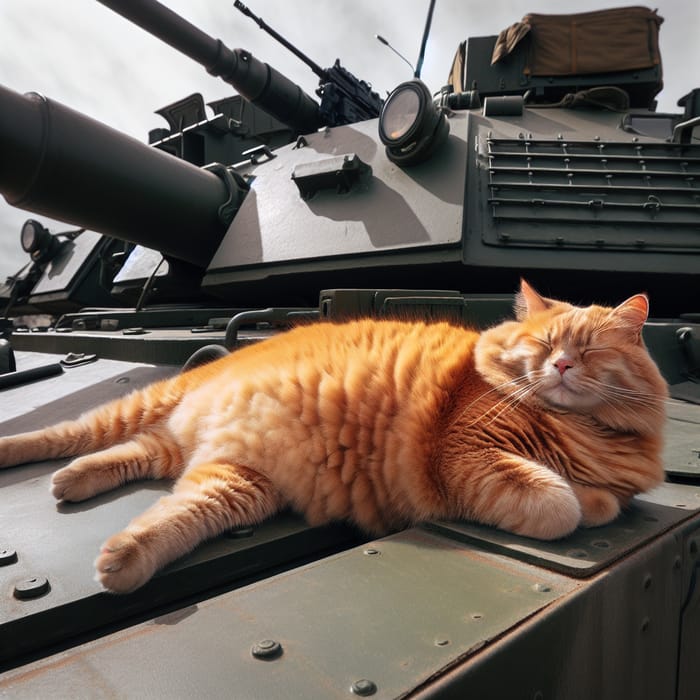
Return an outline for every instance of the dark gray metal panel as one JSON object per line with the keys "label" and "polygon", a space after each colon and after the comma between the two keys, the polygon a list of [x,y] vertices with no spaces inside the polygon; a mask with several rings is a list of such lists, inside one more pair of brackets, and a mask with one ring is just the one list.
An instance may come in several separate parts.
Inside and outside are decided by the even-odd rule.
{"label": "dark gray metal panel", "polygon": [[700,479],[700,405],[694,405],[686,402],[674,401],[669,403],[668,410],[669,419],[667,423],[666,438],[664,453],[664,459],[666,466],[666,471],[670,474],[682,477]]}
{"label": "dark gray metal panel", "polygon": [[683,577],[685,584],[682,593],[682,614],[680,624],[680,636],[679,641],[680,647],[678,665],[678,689],[677,700],[697,700],[700,696],[700,669],[698,665],[698,655],[700,651],[700,526],[697,522],[688,528],[682,543],[683,553]]}
{"label": "dark gray metal panel", "polygon": [[[117,396],[124,395],[136,388],[171,375],[177,371],[174,367],[159,367],[105,359],[91,363],[65,368],[63,373],[53,377],[3,390],[0,394],[0,434],[5,435],[34,429],[66,419],[77,417],[79,413]],[[18,370],[29,369],[61,361],[65,354],[29,352],[17,349],[13,339]],[[26,335],[32,339],[41,334],[32,333]],[[17,421],[7,422],[17,417]]]}
{"label": "dark gray metal panel", "polygon": [[[418,530],[409,530],[182,610],[18,670],[0,678],[0,692],[17,698],[73,695],[77,697],[168,697],[305,698],[351,698],[353,683],[370,680],[377,688],[374,698],[397,698],[471,655],[577,588],[577,582]],[[268,639],[282,644],[282,654],[271,660],[256,659],[250,654],[254,643]]]}
{"label": "dark gray metal panel", "polygon": [[[256,166],[250,191],[210,264],[203,286],[216,282],[216,274],[232,267],[297,261],[455,244],[461,241],[466,149],[465,114],[455,113],[450,118],[450,137],[432,160],[405,171],[388,161],[378,137],[377,120],[372,120],[310,134],[304,137],[306,145],[300,148],[291,145],[277,150],[274,159]],[[373,169],[370,183],[341,195],[331,191],[321,191],[309,200],[302,199],[291,177],[294,168],[302,164],[319,163],[335,156],[354,153]]]}
{"label": "dark gray metal panel", "polygon": [[634,139],[619,130],[617,137],[608,134],[605,142],[589,140],[580,133],[556,139],[550,137],[486,138],[485,148],[488,164],[491,213],[494,227],[485,227],[484,240],[485,244],[532,247],[606,248],[612,250],[647,250],[651,252],[699,252],[695,231],[700,221],[700,209],[687,179],[700,174],[700,148],[651,140]]}
{"label": "dark gray metal panel", "polygon": [[[688,672],[685,682],[688,689],[700,687],[697,646],[679,647],[679,627],[687,581],[688,560],[684,550],[681,526],[644,546],[590,579],[564,600],[551,606],[512,634],[508,635],[411,697],[417,700],[463,700],[471,697],[486,700],[673,700],[676,696],[678,655],[685,660]],[[680,644],[693,641],[698,635],[691,629],[688,638],[681,640]],[[700,517],[694,516],[692,527],[700,527]],[[682,700],[697,700],[698,695],[685,695]]]}
{"label": "dark gray metal panel", "polygon": [[700,509],[700,488],[675,484],[665,484],[649,493],[633,500],[632,505],[618,519],[603,527],[586,529],[581,527],[568,537],[553,541],[541,541],[515,535],[489,527],[467,522],[431,522],[425,527],[459,540],[480,545],[501,553],[574,577],[587,577],[599,571],[685,520]]}
{"label": "dark gray metal panel", "polygon": [[[688,379],[688,372],[692,369],[688,365],[688,358],[684,353],[684,344],[679,338],[684,337],[689,344],[687,348],[694,355],[700,354],[700,324],[682,320],[669,321],[653,319],[644,324],[643,337],[646,344],[666,381],[671,385],[677,384]],[[667,407],[670,416],[679,415],[683,416],[688,403],[671,401]],[[691,309],[695,300],[692,295],[683,300],[681,308]],[[680,335],[682,328],[690,328],[691,332],[687,335]],[[694,410],[690,408],[691,415],[695,415]]]}
{"label": "dark gray metal panel", "polygon": [[91,231],[85,231],[73,240],[63,242],[57,257],[48,263],[39,280],[32,291],[32,298],[38,295],[64,292],[76,279],[81,274],[85,274],[86,270],[80,270],[86,259],[96,248],[102,239],[102,235]]}
{"label": "dark gray metal panel", "polygon": [[224,332],[191,333],[190,329],[157,329],[138,335],[123,334],[123,330],[61,333],[51,332],[23,333],[14,333],[12,337],[13,347],[27,351],[34,351],[66,354],[70,352],[96,353],[100,358],[112,358],[130,362],[146,362],[181,366],[195,351],[204,345],[223,342]]}
{"label": "dark gray metal panel", "polygon": [[[511,219],[500,219],[501,204],[491,203],[499,191],[499,185],[492,182],[488,143],[493,138],[525,143],[546,140],[569,144],[579,142],[598,146],[624,142],[632,154],[636,146],[666,148],[659,140],[625,133],[620,128],[620,116],[614,113],[526,107],[522,117],[487,118],[470,112],[468,143],[475,145],[474,156],[467,159],[467,194],[464,260],[466,264],[522,269],[584,270],[606,272],[623,270],[647,275],[651,273],[696,274],[698,267],[698,254],[689,224],[679,224],[667,218],[666,195],[661,195],[664,224],[656,216],[656,200],[640,201],[633,206],[645,223],[636,225],[620,225],[597,215],[599,202],[610,198],[583,187],[568,211],[561,213],[566,207],[540,203],[550,196],[552,188],[541,182],[530,187],[534,191],[523,197],[525,207],[537,212],[536,219],[519,212]],[[659,252],[652,248],[669,237],[674,238],[674,246]],[[528,186],[538,178],[528,176],[526,165],[522,175]],[[696,222],[700,210],[693,204],[691,217]],[[693,254],[683,254],[682,246],[693,250]],[[682,163],[683,159],[676,153],[675,158]],[[585,210],[586,214],[576,214],[579,209]]]}

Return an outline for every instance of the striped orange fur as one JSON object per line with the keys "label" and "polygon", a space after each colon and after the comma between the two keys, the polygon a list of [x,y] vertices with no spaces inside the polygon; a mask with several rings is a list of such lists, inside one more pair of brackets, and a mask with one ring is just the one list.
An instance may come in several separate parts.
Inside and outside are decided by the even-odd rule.
{"label": "striped orange fur", "polygon": [[64,456],[81,455],[53,476],[52,491],[55,498],[77,502],[137,478],[176,479],[173,491],[105,543],[96,562],[98,578],[109,591],[126,592],[141,586],[161,567],[227,529],[257,523],[289,505],[314,524],[348,519],[374,535],[433,518],[469,518],[533,538],[562,538],[580,525],[593,526],[611,521],[632,496],[662,481],[661,449],[666,385],[640,339],[649,306],[645,295],[636,295],[614,309],[597,306],[581,308],[542,297],[523,281],[516,305],[517,320],[504,322],[482,333],[444,323],[360,320],[342,324],[322,323],[301,327],[149,387],[87,413],[76,420],[0,440],[0,467]]}

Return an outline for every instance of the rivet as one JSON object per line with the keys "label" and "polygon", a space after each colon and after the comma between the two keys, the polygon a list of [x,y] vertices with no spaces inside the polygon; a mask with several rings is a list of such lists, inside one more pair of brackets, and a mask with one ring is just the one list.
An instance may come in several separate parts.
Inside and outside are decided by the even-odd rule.
{"label": "rivet", "polygon": [[280,643],[274,640],[268,639],[257,642],[251,649],[251,653],[255,658],[268,660],[276,658],[282,654],[282,647]]}
{"label": "rivet", "polygon": [[13,593],[14,597],[18,599],[25,600],[40,597],[49,591],[49,583],[46,578],[37,576],[19,582],[15,585]]}
{"label": "rivet", "polygon": [[370,556],[377,555],[381,554],[380,550],[371,547],[369,548],[364,549],[363,553],[366,555]]}
{"label": "rivet", "polygon": [[584,559],[588,558],[588,554],[586,550],[580,549],[569,550],[566,554],[570,557],[580,559]]}
{"label": "rivet", "polygon": [[533,589],[537,592],[544,592],[542,593],[550,592],[552,589],[550,585],[542,583],[538,583],[533,586]]}
{"label": "rivet", "polygon": [[698,545],[696,540],[691,540],[689,547],[690,554],[694,556],[695,555],[697,554],[698,550]]}
{"label": "rivet", "polygon": [[643,586],[645,590],[647,590],[651,587],[652,583],[652,577],[649,573],[644,576],[643,582]]}
{"label": "rivet", "polygon": [[435,641],[435,645],[441,647],[446,646],[450,644],[450,640],[445,638],[437,638]]}
{"label": "rivet", "polygon": [[592,542],[593,546],[600,549],[606,549],[610,547],[610,545],[609,541],[605,540],[596,540]]}
{"label": "rivet", "polygon": [[366,679],[361,679],[354,682],[351,686],[351,692],[357,695],[364,697],[370,696],[376,693],[377,687],[373,681]]}
{"label": "rivet", "polygon": [[475,621],[479,621],[483,618],[483,614],[479,612],[475,612],[470,614],[471,619]]}
{"label": "rivet", "polygon": [[8,548],[0,549],[0,566],[3,566],[15,563],[17,560],[17,556],[16,551]]}
{"label": "rivet", "polygon": [[537,691],[532,695],[532,700],[544,700],[544,695],[542,691]]}
{"label": "rivet", "polygon": [[650,617],[646,617],[642,619],[641,630],[642,633],[646,632],[649,628],[650,624]]}
{"label": "rivet", "polygon": [[125,384],[130,382],[130,378],[125,376],[123,376],[116,379],[115,382],[119,384]]}
{"label": "rivet", "polygon": [[673,563],[673,569],[676,570],[680,570],[682,566],[682,560],[680,556],[676,556]]}

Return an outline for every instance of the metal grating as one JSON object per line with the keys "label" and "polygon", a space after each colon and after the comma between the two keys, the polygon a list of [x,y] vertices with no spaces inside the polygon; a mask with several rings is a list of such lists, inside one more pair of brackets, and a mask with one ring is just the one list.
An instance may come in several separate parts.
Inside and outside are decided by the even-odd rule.
{"label": "metal grating", "polygon": [[611,142],[556,139],[496,138],[489,134],[486,140],[485,160],[488,177],[488,202],[494,223],[494,230],[484,234],[484,242],[499,245],[624,249],[675,252],[700,250],[700,145],[687,145],[663,142]]}

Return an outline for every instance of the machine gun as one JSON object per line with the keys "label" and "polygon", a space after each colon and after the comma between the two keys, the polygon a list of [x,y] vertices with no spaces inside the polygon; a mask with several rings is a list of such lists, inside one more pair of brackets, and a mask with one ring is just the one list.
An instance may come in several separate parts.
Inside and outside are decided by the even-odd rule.
{"label": "machine gun", "polygon": [[278,33],[257,16],[240,0],[235,0],[234,7],[254,21],[264,30],[310,67],[320,80],[316,93],[321,99],[319,113],[325,124],[335,126],[357,122],[378,117],[384,102],[368,83],[358,78],[341,66],[338,58],[332,67],[324,69]]}
{"label": "machine gun", "polygon": [[352,123],[378,117],[383,103],[366,82],[358,79],[336,61],[332,68],[322,69],[268,26],[241,3],[237,2],[236,7],[252,18],[264,29],[308,64],[322,80],[317,92],[322,101],[320,106],[298,86],[267,64],[260,61],[243,49],[230,49],[155,0],[98,0],[104,5],[204,66],[209,73],[231,84],[242,96],[280,121],[290,126],[298,133],[309,133],[324,125],[331,126]]}

